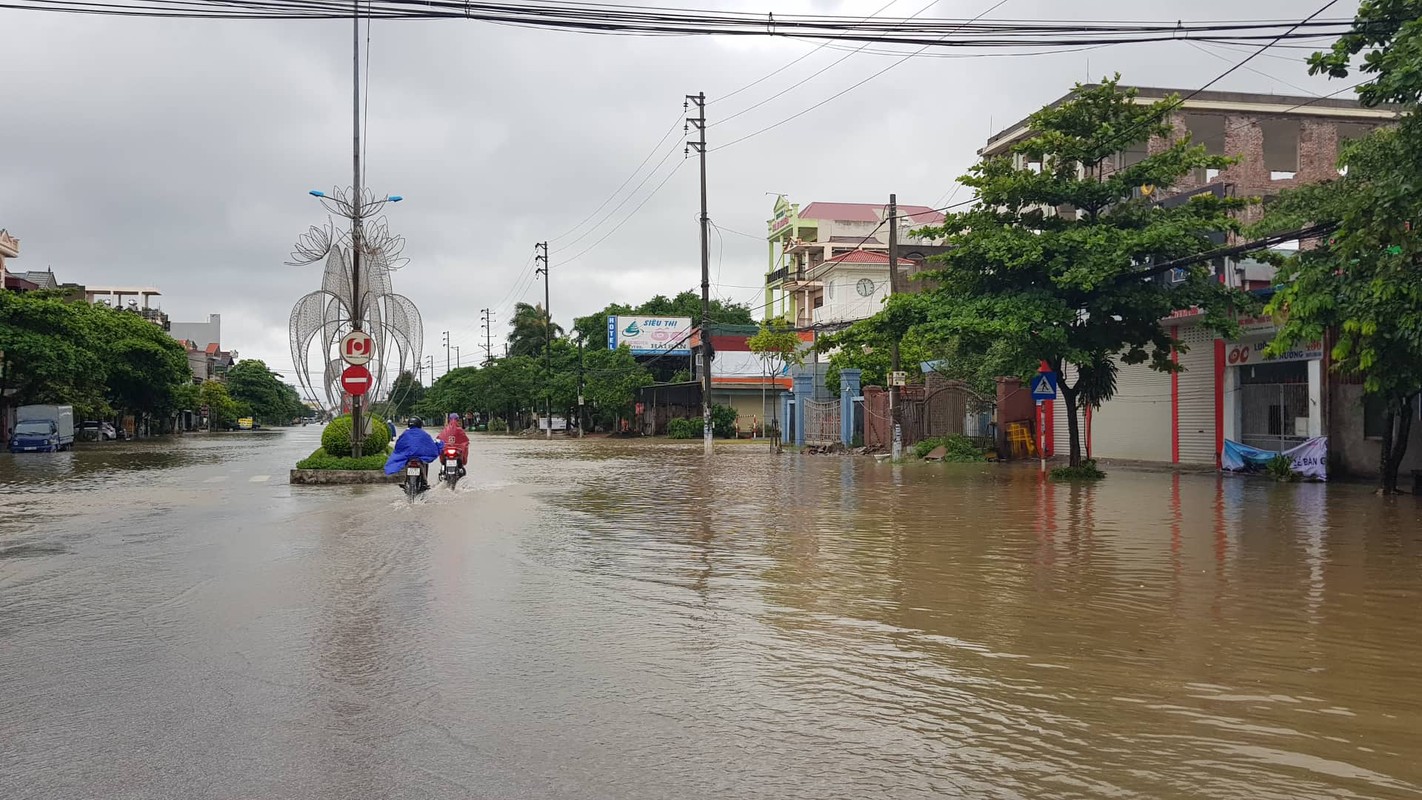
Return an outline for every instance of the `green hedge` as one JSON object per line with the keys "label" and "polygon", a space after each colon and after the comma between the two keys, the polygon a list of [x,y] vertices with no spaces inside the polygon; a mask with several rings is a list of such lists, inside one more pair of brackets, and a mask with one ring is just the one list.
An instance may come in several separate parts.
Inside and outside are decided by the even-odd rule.
{"label": "green hedge", "polygon": [[1097,462],[1093,459],[1083,459],[1077,467],[1066,466],[1054,468],[1049,474],[1053,480],[1064,481],[1093,481],[1103,479],[1107,475],[1097,467]]}
{"label": "green hedge", "polygon": [[702,438],[704,431],[704,424],[702,420],[698,419],[677,418],[669,421],[667,427],[668,437],[674,439],[689,439]]}
{"label": "green hedge", "polygon": [[[327,425],[322,434],[322,447],[329,454],[336,457],[349,457],[351,453],[351,443],[350,439],[352,424],[350,416],[343,416],[337,418]],[[374,418],[371,422],[370,433],[363,441],[363,451],[384,452],[391,439],[390,430],[384,422]]]}
{"label": "green hedge", "polygon": [[943,460],[947,462],[964,463],[981,462],[986,460],[982,450],[970,439],[964,436],[947,436],[926,439],[914,444],[914,454],[921,459],[927,456],[931,451],[939,446],[944,446],[946,451]]}
{"label": "green hedge", "polygon": [[333,456],[323,447],[316,450],[307,458],[303,459],[296,464],[296,469],[325,470],[378,470],[383,469],[389,456],[389,451],[385,450],[373,455],[369,455],[358,458]]}

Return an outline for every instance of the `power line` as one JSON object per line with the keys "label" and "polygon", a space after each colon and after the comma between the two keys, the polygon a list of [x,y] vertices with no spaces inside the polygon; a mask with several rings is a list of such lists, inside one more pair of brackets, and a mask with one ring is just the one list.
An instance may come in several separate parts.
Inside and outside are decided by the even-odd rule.
{"label": "power line", "polygon": [[677,124],[682,122],[681,115],[677,114],[666,131],[643,160],[625,180],[592,212],[577,224],[560,235],[550,238],[550,242],[562,239],[580,228],[595,216],[623,190],[660,149],[662,145],[674,131]]}
{"label": "power line", "polygon": [[[834,100],[892,70],[912,57],[911,53],[899,59],[882,69],[855,83],[815,105],[805,109],[775,123],[721,145],[715,149],[719,151],[779,127],[829,103]],[[1009,0],[999,0],[965,24],[975,22],[1005,4]],[[933,44],[929,43],[924,45],[918,52],[922,52]],[[944,37],[950,35],[953,31],[949,31]]]}

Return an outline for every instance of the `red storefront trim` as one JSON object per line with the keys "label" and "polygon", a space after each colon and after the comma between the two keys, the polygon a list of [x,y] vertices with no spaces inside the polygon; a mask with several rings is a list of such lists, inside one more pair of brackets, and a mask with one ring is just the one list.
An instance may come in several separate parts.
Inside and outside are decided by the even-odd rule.
{"label": "red storefront trim", "polygon": [[[1180,463],[1180,424],[1179,375],[1178,371],[1171,371],[1171,380],[1172,454],[1172,463]],[[1178,366],[1179,362],[1179,350],[1172,345],[1171,359],[1172,363]],[[1171,339],[1178,339],[1178,326],[1172,326],[1171,331]]]}
{"label": "red storefront trim", "polygon": [[1226,360],[1225,351],[1225,340],[1217,338],[1215,342],[1215,377],[1214,394],[1216,467],[1221,468],[1221,460],[1224,443],[1224,391]]}

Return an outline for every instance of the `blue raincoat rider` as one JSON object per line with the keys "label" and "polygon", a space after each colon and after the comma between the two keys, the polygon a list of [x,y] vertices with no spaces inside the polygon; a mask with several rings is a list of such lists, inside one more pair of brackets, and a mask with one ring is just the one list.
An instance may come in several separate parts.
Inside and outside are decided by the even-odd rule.
{"label": "blue raincoat rider", "polygon": [[[400,435],[383,471],[388,475],[394,475],[404,468],[407,462],[412,459],[418,459],[426,464],[433,462],[439,457],[442,445],[423,430],[423,422],[418,418],[410,418],[406,431]],[[421,479],[422,488],[427,488],[427,481],[422,474]]]}

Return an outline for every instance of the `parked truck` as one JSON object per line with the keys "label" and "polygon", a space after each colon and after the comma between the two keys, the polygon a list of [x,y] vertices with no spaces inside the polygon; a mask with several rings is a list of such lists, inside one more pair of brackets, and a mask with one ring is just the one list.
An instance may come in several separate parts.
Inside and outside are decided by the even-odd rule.
{"label": "parked truck", "polygon": [[28,405],[19,407],[16,417],[17,421],[8,446],[11,452],[55,452],[72,449],[75,437],[73,410],[71,406],[47,405]]}

